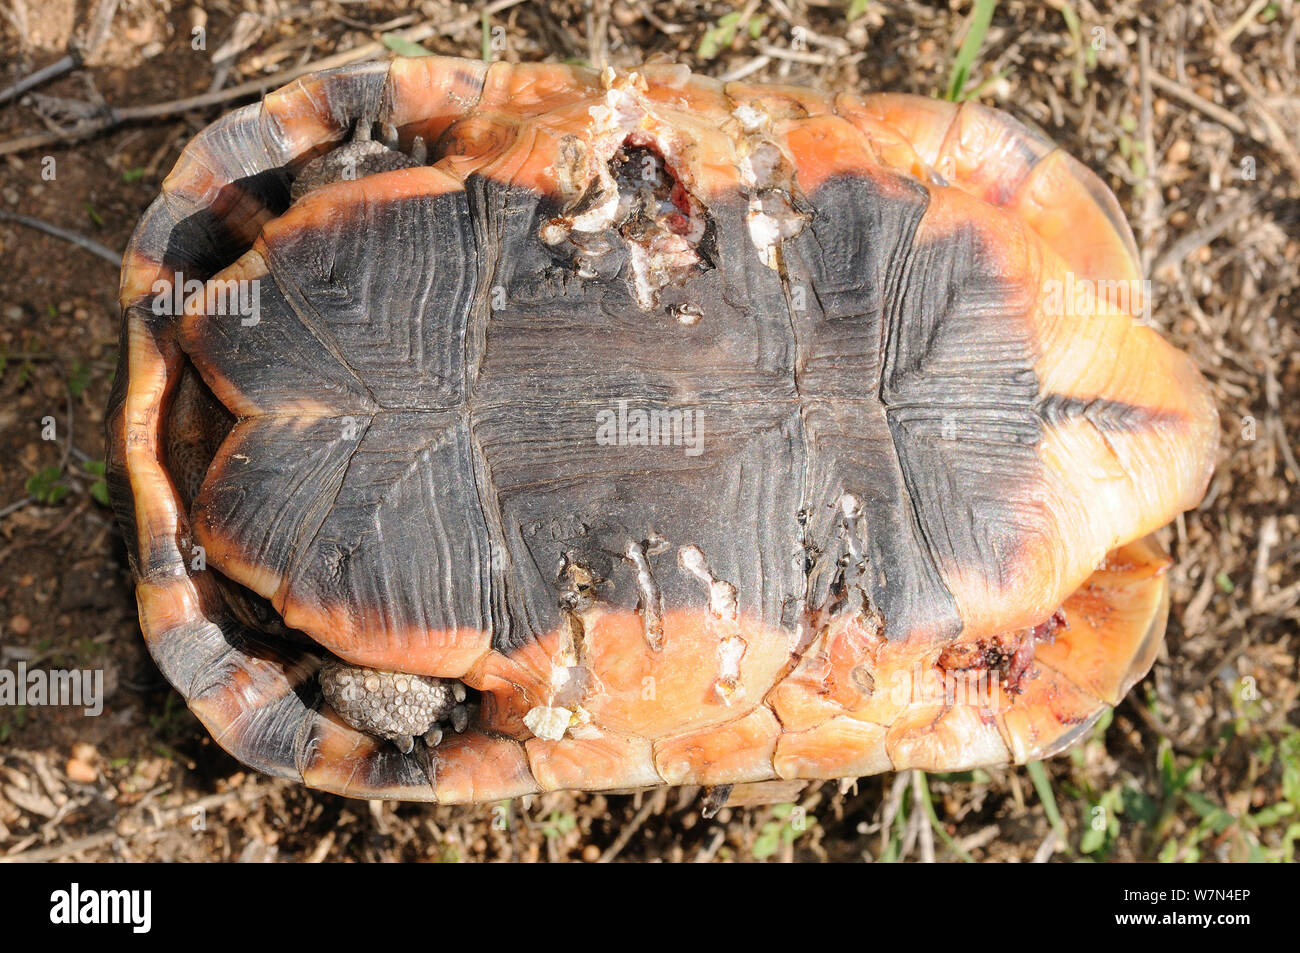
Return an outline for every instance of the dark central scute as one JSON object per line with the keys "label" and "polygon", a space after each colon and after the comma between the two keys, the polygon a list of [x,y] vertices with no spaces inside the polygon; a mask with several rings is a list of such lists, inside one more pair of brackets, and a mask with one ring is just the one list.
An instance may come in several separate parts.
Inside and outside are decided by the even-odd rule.
{"label": "dark central scute", "polygon": [[[626,236],[610,227],[600,257],[586,257],[593,239],[547,243],[540,236],[564,209],[530,190],[474,175],[462,191],[400,199],[368,198],[273,243],[260,324],[227,336],[224,361],[263,407],[303,394],[333,409],[322,416],[275,413],[239,423],[230,441],[249,462],[209,482],[203,505],[255,561],[278,572],[293,604],[364,609],[395,639],[402,630],[481,629],[504,651],[560,626],[573,571],[592,581],[587,597],[627,610],[709,606],[708,587],[679,558],[685,546],[700,550],[713,577],[734,585],[741,615],[792,631],[810,612],[841,603],[848,586],[884,618],[886,635],[955,636],[962,624],[944,575],[956,570],[998,571],[1025,533],[1042,532],[1031,496],[1041,429],[1023,291],[1002,278],[972,229],[920,239],[930,194],[919,184],[854,176],[834,177],[806,198],[809,224],[782,247],[781,271],[767,267],[750,238],[743,195],[706,204],[718,240],[707,261],[671,290],[698,318],[684,322],[668,300],[648,311],[636,303]],[[267,355],[278,355],[275,374],[263,371]],[[285,467],[283,447],[298,448]]]}
{"label": "dark central scute", "polygon": [[[792,630],[803,615],[841,599],[845,585],[859,586],[894,638],[914,632],[947,639],[962,629],[957,607],[943,579],[944,567],[995,567],[1013,553],[1019,533],[1036,530],[1024,486],[1034,478],[1041,424],[1033,409],[1038,390],[1023,313],[1032,302],[1002,279],[971,230],[921,243],[915,235],[930,201],[924,187],[891,180],[887,191],[865,176],[829,180],[809,198],[811,225],[784,246],[782,272],[764,266],[749,236],[742,198],[707,206],[720,236],[714,267],[687,278],[680,291],[703,317],[682,325],[668,308],[641,310],[629,286],[629,257],[614,238],[596,279],[575,279],[574,250],[544,245],[534,237],[555,210],[528,191],[477,179],[470,188],[475,219],[501,251],[492,278],[499,306],[489,314],[470,404],[488,486],[488,521],[509,561],[494,566],[492,591],[506,594],[491,622],[502,649],[559,625],[556,592],[563,566],[577,562],[605,581],[596,591],[607,604],[636,610],[646,597],[629,545],[642,547],[663,606],[705,607],[708,593],[676,558],[680,547],[697,546],[716,576],[736,586],[740,612]],[[612,445],[597,438],[602,415],[619,420],[637,411],[696,415],[700,446],[637,444],[633,435]]]}
{"label": "dark central scute", "polygon": [[[609,251],[593,262],[597,277],[579,278],[575,259],[582,251],[571,244],[545,245],[536,235],[559,210],[532,192],[479,178],[468,184],[476,218],[493,261],[493,286],[470,405],[488,493],[485,499],[495,547],[507,557],[493,565],[494,644],[506,649],[561,624],[557,596],[564,565],[579,564],[597,577],[596,596],[605,604],[634,611],[644,597],[629,547],[642,549],[665,607],[708,604],[702,583],[678,564],[678,548],[695,544],[706,554],[713,572],[745,594],[739,609],[766,619],[779,619],[802,578],[795,544],[804,473],[801,423],[793,372],[794,347],[787,322],[771,320],[785,309],[780,277],[762,265],[749,241],[721,243],[711,267],[693,271],[674,292],[704,315],[696,324],[683,324],[668,305],[649,312],[638,307],[632,287],[630,254],[617,232],[606,235]],[[719,233],[743,237],[745,208],[741,200],[708,208]]]}

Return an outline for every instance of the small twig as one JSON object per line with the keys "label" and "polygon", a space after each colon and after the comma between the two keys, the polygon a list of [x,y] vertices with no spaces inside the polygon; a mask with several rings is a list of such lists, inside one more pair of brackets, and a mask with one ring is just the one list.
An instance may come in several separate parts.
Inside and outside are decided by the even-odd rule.
{"label": "small twig", "polygon": [[831,66],[837,61],[836,56],[780,47],[766,43],[760,43],[757,47],[762,54],[769,57],[815,66]]}
{"label": "small twig", "polygon": [[1032,863],[1040,864],[1045,863],[1056,853],[1060,839],[1060,836],[1056,829],[1051,829],[1036,851],[1032,860]]}
{"label": "small twig", "polygon": [[[1179,739],[1168,726],[1163,723],[1145,704],[1134,701],[1125,705],[1125,710],[1134,714],[1156,735],[1170,744],[1177,753],[1194,755],[1201,751],[1195,745]],[[1233,653],[1229,653],[1210,675],[1204,680],[1206,684],[1229,659]],[[1234,653],[1244,647],[1249,638],[1243,638]]]}
{"label": "small twig", "polygon": [[1153,99],[1150,80],[1151,73],[1149,44],[1146,33],[1142,30],[1138,36],[1139,60],[1139,81],[1141,102],[1139,132],[1141,138],[1145,173],[1140,186],[1142,195],[1140,230],[1142,241],[1141,255],[1143,266],[1149,266],[1154,256],[1153,248],[1156,228],[1161,216],[1161,194],[1158,186],[1153,125]]}
{"label": "small twig", "polygon": [[1165,268],[1175,268],[1190,254],[1198,248],[1212,241],[1253,209],[1255,202],[1254,196],[1246,196],[1203,227],[1185,235],[1162,252],[1153,262],[1149,273],[1158,277]]}
{"label": "small twig", "polygon": [[1271,427],[1281,453],[1287,466],[1295,477],[1300,481],[1300,462],[1298,462],[1290,445],[1289,439],[1281,418],[1277,416],[1273,416],[1270,421]]}
{"label": "small twig", "polygon": [[1225,73],[1238,83],[1246,95],[1266,133],[1266,140],[1255,136],[1251,137],[1263,145],[1274,150],[1293,178],[1300,179],[1300,154],[1292,141],[1293,132],[1289,124],[1283,121],[1268,104],[1268,100],[1263,91],[1256,87],[1240,68],[1240,59],[1227,50],[1222,67]]}
{"label": "small twig", "polygon": [[101,243],[33,217],[0,209],[0,221],[7,221],[29,227],[72,243],[120,268],[122,260],[122,253],[113,251]]}
{"label": "small twig", "polygon": [[766,67],[771,61],[771,57],[764,55],[755,57],[744,64],[722,75],[718,78],[723,82],[736,82],[757,72]]}
{"label": "small twig", "polygon": [[323,863],[335,843],[336,835],[335,831],[330,830],[320,839],[310,855],[306,858],[305,863],[314,864]]}
{"label": "small twig", "polygon": [[1269,4],[1270,0],[1255,0],[1229,29],[1220,34],[1219,38],[1226,48],[1230,46],[1244,29],[1251,24],[1263,9]]}
{"label": "small twig", "polygon": [[598,863],[609,863],[614,860],[654,811],[662,806],[664,795],[662,791],[654,796],[647,798],[645,802],[629,824],[622,829],[616,839],[599,858]]}
{"label": "small twig", "polygon": [[[918,827],[920,850],[920,862],[931,864],[935,862],[935,854],[933,832],[928,815],[925,822]],[[911,773],[914,802],[920,809],[917,813],[929,813],[925,810],[929,803],[929,794],[924,773],[914,769]]]}
{"label": "small twig", "polygon": [[1300,467],[1291,448],[1288,435],[1286,431],[1281,410],[1282,391],[1272,363],[1268,361],[1265,365],[1264,393],[1269,411],[1267,427],[1271,430],[1286,464],[1296,479],[1300,481]]}
{"label": "small twig", "polygon": [[[960,843],[953,838],[945,829],[936,812],[928,785],[928,780],[924,772],[917,770],[913,772],[918,779],[914,784],[914,793],[924,811],[928,826],[922,833],[922,854],[924,862],[934,862],[934,847],[931,832],[938,834],[943,843],[963,862],[972,863],[973,859]],[[929,860],[925,860],[928,851]]]}
{"label": "small twig", "polygon": [[47,541],[58,537],[80,516],[88,509],[90,503],[86,500],[82,500],[57,524],[41,536],[41,541]]}
{"label": "small twig", "polygon": [[[57,143],[67,143],[90,137],[127,122],[168,117],[246,97],[263,95],[268,89],[280,87],[306,74],[345,65],[379,56],[389,51],[383,42],[375,41],[315,61],[305,62],[270,76],[254,79],[232,87],[186,98],[153,104],[109,109],[106,115],[57,132],[39,133],[0,143],[0,155],[12,154]],[[476,13],[441,27],[427,24],[397,33],[405,40],[416,43],[434,36],[454,33],[479,23],[481,14]],[[489,15],[517,6],[526,0],[497,0],[482,11]]]}
{"label": "small twig", "polygon": [[66,473],[73,446],[74,432],[74,399],[65,375],[64,385],[66,400],[67,430],[65,445],[61,457],[59,466],[60,474]]}
{"label": "small twig", "polygon": [[710,863],[725,841],[726,833],[725,829],[718,828],[709,843],[702,848],[694,859],[693,863]]}
{"label": "small twig", "polygon": [[611,3],[607,0],[599,0],[599,2],[588,2],[586,15],[588,36],[588,59],[595,68],[602,70],[608,63],[608,38],[611,15]]}
{"label": "small twig", "polygon": [[1252,608],[1258,612],[1268,592],[1269,584],[1267,572],[1270,564],[1270,556],[1272,549],[1280,540],[1277,515],[1273,513],[1265,517],[1260,526],[1258,544],[1250,591]]}
{"label": "small twig", "polygon": [[27,496],[19,500],[0,509],[0,518],[3,518],[15,512],[36,501],[35,497],[31,496]]}
{"label": "small twig", "polygon": [[68,55],[20,80],[4,90],[0,92],[0,105],[16,98],[31,89],[49,80],[62,75],[80,66],[82,61],[79,52],[74,48]]}
{"label": "small twig", "polygon": [[1153,87],[1170,95],[1214,120],[1240,136],[1250,136],[1249,129],[1241,119],[1226,109],[1206,100],[1177,82],[1164,76],[1157,71],[1151,70],[1149,80]]}
{"label": "small twig", "polygon": [[893,823],[901,807],[903,795],[909,782],[908,774],[902,773],[895,776],[888,795],[882,806],[881,835],[880,855],[887,851],[892,834]]}
{"label": "small twig", "polygon": [[93,57],[108,36],[119,5],[119,0],[100,0],[93,22],[86,36],[86,47],[87,54]]}
{"label": "small twig", "polygon": [[[923,816],[923,811],[920,805],[912,804],[906,818],[903,839],[897,860],[902,863],[910,854],[917,842],[921,827],[928,827],[928,819]],[[905,790],[910,787],[910,778],[906,772],[903,776],[909,783],[905,786]]]}
{"label": "small twig", "polygon": [[981,848],[997,838],[1002,831],[997,824],[990,824],[976,832],[956,842],[957,846],[963,851],[967,852]]}
{"label": "small twig", "polygon": [[638,5],[638,10],[641,14],[648,21],[659,31],[667,35],[679,34],[686,29],[684,25],[667,21],[657,16],[649,3],[641,1]]}
{"label": "small twig", "polygon": [[120,837],[115,830],[101,832],[74,840],[51,846],[21,852],[16,854],[0,856],[0,864],[9,863],[38,863],[62,859],[84,850],[91,849],[112,843]]}

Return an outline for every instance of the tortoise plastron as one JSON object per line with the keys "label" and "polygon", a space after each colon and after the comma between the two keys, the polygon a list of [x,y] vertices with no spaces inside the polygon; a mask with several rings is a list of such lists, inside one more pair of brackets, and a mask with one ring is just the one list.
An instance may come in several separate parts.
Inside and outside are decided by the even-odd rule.
{"label": "tortoise plastron", "polygon": [[946,771],[1042,758],[1071,744],[1152,665],[1168,610],[1167,556],[1151,534],[1202,498],[1217,447],[1217,413],[1196,367],[1140,320],[1147,305],[1131,234],[1114,197],[1094,174],[1013,119],[979,105],[718,82],[663,64],[625,73],[426,57],[314,73],[212,124],[189,144],[132,237],[122,272],[123,348],[108,418],[110,486],[136,579],[142,629],[154,659],[221,745],[256,769],[350,796],[473,803],[542,791],[848,777],[908,768]]}

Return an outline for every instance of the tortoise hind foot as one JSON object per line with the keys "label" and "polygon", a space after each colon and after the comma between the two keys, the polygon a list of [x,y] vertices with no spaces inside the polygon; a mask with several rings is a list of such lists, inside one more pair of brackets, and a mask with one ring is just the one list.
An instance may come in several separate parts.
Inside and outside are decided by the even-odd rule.
{"label": "tortoise hind foot", "polygon": [[401,150],[396,127],[391,123],[383,123],[381,127],[381,140],[372,138],[372,121],[363,118],[357,120],[352,138],[349,142],[318,156],[307,163],[295,178],[291,190],[291,201],[295,203],[308,193],[340,181],[360,179],[373,174],[421,166],[427,159],[427,148],[423,137],[415,136],[409,153]]}
{"label": "tortoise hind foot", "polygon": [[404,754],[412,752],[416,737],[422,738],[432,748],[440,743],[447,727],[460,734],[468,727],[470,712],[466,687],[455,679],[437,678],[349,665],[335,659],[322,664],[319,675],[321,690],[326,700],[342,720],[357,730],[390,741]]}

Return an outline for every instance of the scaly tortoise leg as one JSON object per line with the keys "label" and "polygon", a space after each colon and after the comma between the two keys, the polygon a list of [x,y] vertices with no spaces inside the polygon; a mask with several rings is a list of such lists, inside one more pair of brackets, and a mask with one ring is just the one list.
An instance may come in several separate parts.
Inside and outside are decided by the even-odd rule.
{"label": "scaly tortoise leg", "polygon": [[325,698],[341,718],[354,728],[393,742],[406,755],[413,750],[415,737],[422,737],[431,748],[440,743],[446,727],[460,734],[468,725],[471,714],[465,686],[457,680],[407,674],[354,666],[335,660],[327,660],[319,671],[320,684]]}

